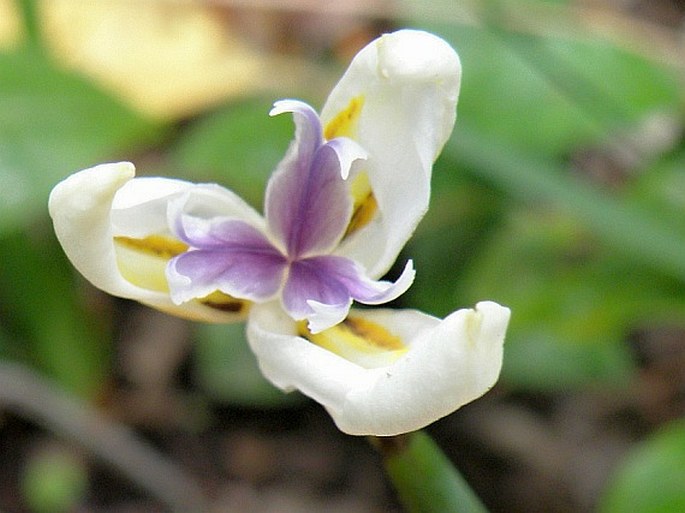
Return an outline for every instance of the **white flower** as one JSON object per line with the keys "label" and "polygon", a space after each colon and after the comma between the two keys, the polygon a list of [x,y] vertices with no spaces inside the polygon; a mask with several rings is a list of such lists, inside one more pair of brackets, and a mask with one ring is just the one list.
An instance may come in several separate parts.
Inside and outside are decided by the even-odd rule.
{"label": "white flower", "polygon": [[491,302],[479,303],[474,310],[459,310],[442,321],[419,312],[351,308],[354,301],[374,305],[393,300],[410,286],[414,276],[411,260],[395,283],[377,280],[390,268],[428,207],[432,164],[448,138],[454,124],[461,72],[457,54],[445,41],[425,32],[404,30],[378,38],[359,53],[329,97],[320,118],[310,106],[295,100],[277,101],[271,115],[289,112],[295,117],[296,137],[267,185],[264,217],[222,186],[159,178],[135,178],[132,163],[105,164],[73,174],[55,187],[48,203],[58,238],[75,267],[96,286],[112,294],[136,300],[176,315],[215,323],[247,319],[248,340],[267,379],[285,391],[297,389],[324,405],[340,429],[351,434],[393,435],[419,429],[485,393],[498,379],[509,310]]}

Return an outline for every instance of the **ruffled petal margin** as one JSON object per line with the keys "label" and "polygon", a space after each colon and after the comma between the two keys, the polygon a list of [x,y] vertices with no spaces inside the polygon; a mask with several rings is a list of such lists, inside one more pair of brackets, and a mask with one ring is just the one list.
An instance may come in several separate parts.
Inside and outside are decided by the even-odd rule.
{"label": "ruffled petal margin", "polygon": [[487,392],[495,383],[501,370],[504,338],[510,314],[509,309],[492,302],[481,302],[473,309],[462,309],[441,320],[413,310],[355,310],[354,315],[378,324],[401,339],[409,350],[388,366],[366,369],[298,336],[296,326],[276,304],[255,305],[248,320],[248,339],[264,375],[275,385],[285,391],[299,390],[323,405],[343,432],[354,435],[392,436],[420,429],[452,412]]}

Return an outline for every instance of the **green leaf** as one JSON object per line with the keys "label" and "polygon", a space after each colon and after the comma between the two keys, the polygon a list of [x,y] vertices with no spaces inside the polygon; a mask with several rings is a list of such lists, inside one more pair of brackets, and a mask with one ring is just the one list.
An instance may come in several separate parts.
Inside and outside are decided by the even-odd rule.
{"label": "green leaf", "polygon": [[59,70],[38,52],[22,51],[13,53],[0,53],[0,234],[19,229],[45,213],[48,194],[54,184],[72,172],[118,156],[138,145],[151,142],[159,137],[160,127],[141,118],[77,75]]}
{"label": "green leaf", "polygon": [[510,196],[529,204],[545,203],[574,217],[602,242],[627,259],[685,282],[685,230],[681,219],[663,219],[652,211],[626,198],[611,196],[576,178],[566,169],[550,160],[531,155],[493,140],[462,124],[446,147],[444,152],[472,174],[487,181]]}
{"label": "green leaf", "polygon": [[[0,239],[0,302],[3,306],[3,331],[7,329],[10,357],[23,359],[54,378],[65,388],[82,396],[91,398],[100,391],[110,366],[109,341],[102,324],[95,324],[95,319],[84,310],[79,298],[74,294],[73,272],[54,237],[39,236],[48,232],[45,226],[29,236],[21,232]],[[21,349],[17,350],[18,340],[23,342]]]}
{"label": "green leaf", "polygon": [[255,358],[246,340],[244,322],[226,325],[211,325],[207,324],[197,325],[194,366],[194,374],[198,387],[213,399],[224,403],[249,407],[278,407],[302,400],[300,394],[286,394],[271,385],[261,374]]}
{"label": "green leaf", "polygon": [[[647,274],[634,276],[631,267],[603,252],[570,218],[549,212],[525,211],[514,214],[493,233],[472,264],[455,282],[453,291],[458,304],[471,304],[486,297],[511,307],[513,314],[508,333],[502,378],[513,386],[545,390],[596,383],[617,386],[624,384],[631,375],[633,366],[628,349],[623,342],[629,327],[672,301],[670,282]],[[617,281],[616,276],[630,279]]]}
{"label": "green leaf", "polygon": [[671,513],[685,511],[685,418],[668,425],[631,451],[618,468],[611,480],[600,503],[599,513]]}
{"label": "green leaf", "polygon": [[249,101],[233,104],[199,121],[188,129],[179,140],[171,155],[172,164],[183,171],[183,175],[198,181],[216,181],[227,187],[256,207],[262,204],[265,185],[270,175],[283,156],[294,133],[291,116],[277,116],[273,118],[268,115],[272,100],[254,99]]}
{"label": "green leaf", "polygon": [[437,445],[426,433],[420,431],[397,437],[375,439],[384,457],[384,462],[387,474],[392,482],[407,513],[487,513],[487,511],[468,484]]}
{"label": "green leaf", "polygon": [[626,197],[657,214],[660,218],[669,220],[674,224],[685,224],[685,164],[685,148],[654,163],[640,173],[632,180],[627,185]]}
{"label": "green leaf", "polygon": [[[455,290],[465,269],[470,266],[473,260],[478,258],[488,240],[488,235],[501,221],[505,211],[504,199],[501,193],[457,171],[443,160],[438,162],[434,169],[431,206],[404,251],[408,258],[412,258],[418,272],[414,284],[400,299],[403,306],[427,311],[434,315],[445,316],[461,305],[456,303]],[[400,256],[398,261],[402,266],[405,258]]]}
{"label": "green leaf", "polygon": [[675,73],[599,39],[586,40],[549,35],[539,36],[510,32],[493,16],[489,24],[481,27],[454,25],[435,25],[429,28],[445,37],[459,52],[464,71],[459,106],[459,124],[465,122],[494,141],[546,156],[565,156],[583,144],[600,142],[609,134],[632,125],[643,116],[654,111],[673,111],[679,108],[681,86]]}

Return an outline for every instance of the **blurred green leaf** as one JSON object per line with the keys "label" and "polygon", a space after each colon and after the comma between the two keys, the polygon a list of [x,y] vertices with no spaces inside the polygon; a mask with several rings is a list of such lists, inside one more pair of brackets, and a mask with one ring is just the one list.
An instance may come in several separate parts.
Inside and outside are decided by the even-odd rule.
{"label": "blurred green leaf", "polygon": [[277,116],[273,118],[268,115],[271,105],[271,100],[255,99],[230,105],[202,119],[188,129],[181,137],[172,153],[172,163],[183,171],[184,176],[200,181],[216,181],[229,188],[256,207],[261,206],[265,185],[270,175],[284,155],[290,141],[295,133],[291,116]]}
{"label": "blurred green leaf", "polygon": [[491,236],[488,244],[454,287],[460,298],[457,303],[471,303],[485,298],[497,300],[512,308],[513,314],[508,339],[503,375],[512,384],[534,388],[556,387],[598,382],[620,386],[625,383],[633,368],[632,358],[624,341],[630,330],[644,324],[685,315],[685,291],[677,281],[646,268],[641,268],[619,254],[608,250],[585,230],[571,217],[550,209],[533,208],[510,213],[510,218]]}
{"label": "blurred green leaf", "polygon": [[78,503],[83,499],[88,487],[88,472],[83,462],[65,450],[59,450],[55,448],[50,448],[46,450],[39,450],[29,458],[23,473],[21,485],[26,502],[34,513],[64,513],[70,511],[74,511]]}
{"label": "blurred green leaf", "polygon": [[15,0],[16,3],[21,13],[26,39],[24,43],[40,51],[42,48],[42,40],[40,26],[37,11],[37,0]]}
{"label": "blurred green leaf", "polygon": [[682,105],[681,85],[673,72],[601,40],[582,40],[548,35],[544,37],[511,32],[504,29],[505,23],[498,22],[493,11],[490,25],[479,27],[460,25],[438,25],[429,28],[448,39],[459,52],[464,71],[459,107],[459,124],[465,122],[494,141],[546,156],[565,156],[581,145],[600,141],[613,132],[623,129],[652,111],[673,111]]}
{"label": "blurred green leaf", "polygon": [[[507,341],[503,378],[512,385],[529,388],[544,389],[583,385],[594,381],[621,387],[632,373],[633,365],[627,346],[623,342],[629,328],[673,303],[672,281],[638,270],[596,247],[595,242],[569,218],[552,212],[536,210],[521,212],[502,225],[467,271],[454,284],[457,305],[470,304],[486,298],[496,300],[512,308],[513,313]],[[680,297],[680,312],[685,312],[685,297]]]}
{"label": "blurred green leaf", "polygon": [[0,234],[19,229],[45,213],[48,194],[54,184],[72,172],[107,159],[117,158],[125,151],[157,139],[160,134],[160,126],[141,118],[79,76],[59,70],[38,52],[22,51],[13,53],[0,53]]}
{"label": "blurred green leaf", "polygon": [[666,426],[630,452],[615,473],[600,503],[599,512],[604,513],[672,513],[685,511],[685,420],[681,419]]}
{"label": "blurred green leaf", "polygon": [[[434,315],[445,316],[461,305],[455,304],[455,289],[465,268],[478,258],[488,240],[488,234],[499,225],[506,210],[506,200],[501,193],[456,170],[441,158],[434,168],[431,206],[404,251],[407,258],[413,259],[417,272],[415,283],[400,300],[404,306],[427,311]],[[403,266],[406,258],[400,257],[397,262]]]}
{"label": "blurred green leaf", "polygon": [[271,385],[261,374],[254,355],[250,349],[245,336],[245,323],[237,323],[226,325],[211,325],[207,324],[197,325],[196,342],[194,347],[195,361],[194,374],[198,387],[215,400],[234,405],[250,407],[277,407],[303,400],[299,394],[286,394]]}
{"label": "blurred green leaf", "polygon": [[662,219],[668,220],[673,224],[685,225],[685,148],[674,154],[662,159],[643,170],[627,184],[626,196],[637,203],[655,213]]}
{"label": "blurred green leaf", "polygon": [[550,160],[526,153],[493,140],[476,131],[462,123],[454,136],[445,148],[445,153],[471,174],[489,182],[507,195],[531,205],[544,203],[569,214],[579,221],[600,241],[634,263],[641,264],[685,282],[685,227],[681,219],[664,219],[652,211],[629,199],[610,195],[575,177],[566,169]]}
{"label": "blurred green leaf", "polygon": [[0,301],[2,305],[3,327],[11,336],[11,340],[22,341],[21,351],[16,349],[17,342],[9,345],[11,358],[25,358],[58,381],[65,388],[82,396],[91,397],[100,391],[109,368],[110,340],[105,336],[102,324],[96,324],[83,308],[79,297],[74,294],[73,272],[54,237],[48,235],[47,226],[35,226],[32,234],[18,233],[0,239]]}

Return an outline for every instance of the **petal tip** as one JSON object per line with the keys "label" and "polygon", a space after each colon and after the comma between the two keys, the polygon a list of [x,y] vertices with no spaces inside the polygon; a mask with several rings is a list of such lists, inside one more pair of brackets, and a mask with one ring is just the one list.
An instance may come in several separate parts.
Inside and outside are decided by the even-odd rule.
{"label": "petal tip", "polygon": [[91,204],[99,204],[112,195],[135,176],[135,166],[128,162],[102,164],[76,172],[58,183],[51,191],[48,202],[48,210],[53,219],[61,214],[64,208],[83,210],[89,210]]}
{"label": "petal tip", "polygon": [[420,80],[454,77],[459,81],[461,73],[461,64],[457,52],[443,39],[428,32],[417,30],[406,29],[383,35],[377,41],[378,63],[378,69],[382,76],[387,78],[398,77]]}
{"label": "petal tip", "polygon": [[336,305],[330,305],[312,300],[307,301],[308,306],[312,309],[313,313],[307,316],[308,328],[312,334],[317,334],[342,322],[348,315],[352,302],[351,298],[349,302]]}

